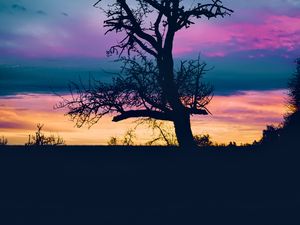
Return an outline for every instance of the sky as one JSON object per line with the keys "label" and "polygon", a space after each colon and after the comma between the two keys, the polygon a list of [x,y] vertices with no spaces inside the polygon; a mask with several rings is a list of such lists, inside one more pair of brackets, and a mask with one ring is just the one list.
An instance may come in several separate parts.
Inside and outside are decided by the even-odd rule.
{"label": "sky", "polygon": [[[176,61],[189,58],[194,58],[201,54],[202,59],[215,69],[206,74],[206,79],[215,86],[215,97],[211,106],[214,110],[212,118],[204,119],[207,126],[202,122],[202,118],[197,119],[192,123],[198,126],[199,132],[211,132],[218,142],[226,141],[220,131],[222,127],[226,130],[235,121],[235,133],[245,129],[252,134],[241,137],[238,141],[250,142],[260,137],[262,128],[268,123],[279,123],[284,112],[285,102],[285,92],[287,81],[294,69],[294,59],[299,56],[300,48],[300,0],[224,0],[222,4],[236,11],[229,17],[208,20],[203,18],[199,20],[189,29],[180,31],[176,36],[174,46],[174,53]],[[105,18],[101,11],[93,6],[94,0],[46,0],[42,1],[34,0],[0,0],[0,106],[1,110],[0,119],[0,133],[11,137],[13,143],[19,143],[23,141],[28,132],[34,130],[34,123],[41,122],[27,118],[25,123],[9,124],[7,120],[7,113],[14,113],[16,117],[9,117],[11,122],[26,111],[36,119],[44,111],[45,117],[49,112],[53,116],[63,115],[63,112],[53,111],[53,102],[57,101],[52,92],[67,94],[67,85],[70,80],[86,79],[90,74],[104,81],[109,81],[112,77],[104,71],[117,71],[118,67],[112,59],[106,58],[105,51],[121,37],[114,34],[104,35],[105,30],[102,26]],[[72,137],[77,132],[95,132],[95,139],[84,143],[105,143],[97,138],[104,129],[99,125],[90,131],[75,130],[74,124],[67,122],[71,130],[66,136]],[[258,115],[264,114],[265,117],[258,119],[259,123],[252,121],[253,127],[244,127],[251,114],[246,113],[250,104]],[[231,104],[230,113],[220,106],[223,98],[230,98]],[[254,96],[258,102],[263,98],[263,108],[255,108],[256,104],[249,100]],[[43,120],[54,132],[53,117],[51,121]],[[195,1],[183,0],[184,4],[188,5]],[[243,101],[250,101],[249,105],[243,107]],[[73,138],[71,143],[79,143],[79,139]],[[39,104],[44,104],[48,102],[41,111]],[[118,129],[127,125],[113,125]],[[111,135],[118,135],[117,131],[112,131]],[[214,130],[213,126],[219,127],[219,131]],[[64,117],[58,117],[62,120],[68,120]],[[234,131],[230,137],[235,138]],[[16,133],[23,137],[18,139]],[[45,101],[49,97],[52,101]],[[276,116],[272,114],[275,109]],[[236,121],[231,117],[240,119]],[[270,99],[266,99],[266,93]]]}

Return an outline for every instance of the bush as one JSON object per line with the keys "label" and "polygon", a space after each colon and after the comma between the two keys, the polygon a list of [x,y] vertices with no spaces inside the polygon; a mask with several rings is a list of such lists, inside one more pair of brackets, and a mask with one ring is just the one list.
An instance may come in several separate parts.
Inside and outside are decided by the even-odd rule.
{"label": "bush", "polygon": [[111,137],[107,143],[109,146],[114,146],[118,145],[118,139],[115,137]]}
{"label": "bush", "polygon": [[8,144],[8,139],[3,136],[0,138],[0,146],[3,146]]}
{"label": "bush", "polygon": [[62,137],[59,136],[55,137],[54,135],[46,136],[42,133],[42,129],[44,125],[38,124],[37,125],[37,130],[35,134],[36,135],[29,135],[28,142],[24,144],[26,145],[24,146],[54,146],[65,145],[65,142]]}
{"label": "bush", "polygon": [[128,129],[124,135],[123,138],[111,137],[107,143],[110,146],[122,145],[125,146],[130,146],[135,144],[134,141],[134,140],[136,137],[135,130],[133,129]]}
{"label": "bush", "polygon": [[280,142],[281,138],[282,130],[283,128],[279,126],[278,127],[273,125],[267,125],[266,129],[264,130],[263,131],[263,136],[260,142],[262,144],[275,144]]}
{"label": "bush", "polygon": [[213,146],[213,142],[211,140],[211,136],[210,138],[209,134],[205,134],[207,135],[198,135],[194,136],[194,139],[197,145],[197,146],[202,147],[204,147]]}

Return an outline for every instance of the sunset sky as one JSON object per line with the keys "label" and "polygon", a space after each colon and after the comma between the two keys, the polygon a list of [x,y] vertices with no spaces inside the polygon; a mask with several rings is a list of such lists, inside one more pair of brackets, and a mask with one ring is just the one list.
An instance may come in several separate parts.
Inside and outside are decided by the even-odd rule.
{"label": "sunset sky", "polygon": [[[118,66],[105,56],[106,50],[120,38],[114,34],[104,35],[103,21],[104,17],[100,10],[92,6],[95,0],[43,0],[12,0],[0,2],[0,136],[5,135],[11,144],[23,144],[30,133],[34,132],[36,123],[45,123],[45,130],[63,136],[68,144],[105,144],[110,136],[122,136],[127,127],[134,127],[131,121],[114,124],[107,117],[91,128],[75,128],[73,122],[69,121],[62,110],[53,110],[53,106],[60,100],[53,93],[67,94],[67,85],[69,81],[87,78],[90,74],[104,81],[108,81],[112,78],[105,71],[118,71]],[[208,20],[204,18],[198,21],[190,29],[180,31],[176,36],[174,50],[176,60],[194,58],[200,53],[203,60],[215,68],[206,75],[206,80],[215,86],[215,96],[209,108],[213,115],[206,117],[192,117],[193,130],[196,135],[208,133],[219,143],[232,141],[249,143],[260,138],[262,131],[267,124],[277,124],[281,122],[285,110],[287,80],[294,70],[294,60],[300,55],[300,0],[223,0],[224,5],[234,10],[234,14],[229,17]],[[146,142],[146,131],[142,129],[139,134]],[[184,0],[185,5],[201,1]]]}

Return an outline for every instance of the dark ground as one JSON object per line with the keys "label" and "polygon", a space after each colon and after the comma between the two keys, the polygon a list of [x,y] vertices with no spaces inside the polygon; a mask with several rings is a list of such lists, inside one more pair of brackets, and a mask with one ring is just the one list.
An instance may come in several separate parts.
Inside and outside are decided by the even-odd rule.
{"label": "dark ground", "polygon": [[246,148],[217,148],[203,149],[193,153],[186,153],[179,149],[157,147],[153,148],[137,147],[133,148],[117,147],[67,147],[40,149],[7,146],[9,147],[0,147],[0,225],[92,225],[96,224],[111,225],[197,225],[300,225],[300,187],[299,182],[300,162],[300,155],[283,148],[274,149]]}

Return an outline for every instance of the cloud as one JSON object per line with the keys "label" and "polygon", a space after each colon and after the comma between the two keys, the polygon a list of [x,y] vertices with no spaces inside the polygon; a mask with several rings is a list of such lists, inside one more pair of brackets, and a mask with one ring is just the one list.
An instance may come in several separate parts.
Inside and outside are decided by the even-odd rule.
{"label": "cloud", "polygon": [[[189,30],[183,30],[177,34],[174,47],[174,51],[177,56],[199,52],[210,57],[224,57],[233,52],[257,50],[272,50],[285,49],[289,52],[294,51],[299,51],[300,47],[300,29],[298,25],[300,21],[299,15],[293,13],[295,7],[296,1],[289,1],[275,0],[272,4],[268,1],[259,1],[243,2],[235,0],[233,1],[224,1],[224,4],[235,9],[235,13],[230,17],[220,18],[208,21],[204,19],[197,21]],[[85,3],[78,1],[70,3],[57,0],[48,1],[26,0],[24,3],[28,12],[25,19],[25,15],[20,15],[20,18],[5,18],[10,23],[0,28],[1,31],[14,36],[1,41],[4,46],[0,46],[2,52],[9,54],[13,54],[22,57],[45,57],[45,55],[52,56],[76,56],[95,57],[101,50],[101,56],[105,56],[105,51],[112,43],[116,43],[118,37],[114,34],[110,37],[102,35],[104,32],[98,22],[103,21],[103,14],[100,14],[98,10],[92,7],[92,2]],[[38,14],[45,15],[45,11],[35,9],[47,9],[47,15],[62,15],[70,18],[66,19],[56,16],[46,17],[37,19],[34,15]],[[17,8],[25,8],[23,5],[15,4]],[[66,9],[70,10],[70,14],[63,11],[60,9]],[[70,16],[76,15],[76,19]],[[77,35],[79,31],[81,35]],[[285,8],[285,11],[280,9]]]}
{"label": "cloud", "polygon": [[183,30],[179,32],[175,40],[174,51],[179,55],[191,53],[197,49],[208,56],[225,56],[231,53],[236,52],[258,50],[276,50],[283,49],[287,52],[300,51],[300,16],[290,16],[282,15],[264,14],[259,17],[262,19],[259,23],[254,23],[251,21],[232,22],[223,24],[214,23],[210,24],[206,23],[199,23],[187,30]]}
{"label": "cloud", "polygon": [[43,15],[47,15],[47,13],[46,12],[42,10],[39,10],[35,12],[38,14]]}
{"label": "cloud", "polygon": [[26,125],[22,123],[7,121],[0,121],[0,128],[11,129],[19,129],[26,128]]}
{"label": "cloud", "polygon": [[14,10],[19,11],[23,11],[24,12],[28,10],[23,6],[18,4],[14,4],[10,7]]}

